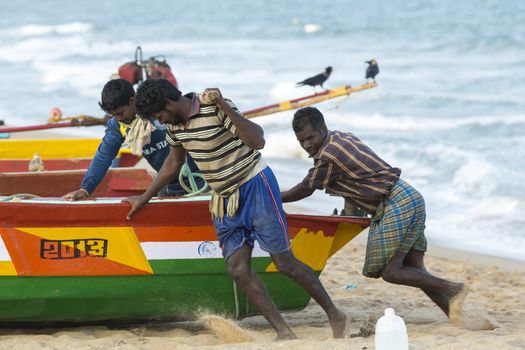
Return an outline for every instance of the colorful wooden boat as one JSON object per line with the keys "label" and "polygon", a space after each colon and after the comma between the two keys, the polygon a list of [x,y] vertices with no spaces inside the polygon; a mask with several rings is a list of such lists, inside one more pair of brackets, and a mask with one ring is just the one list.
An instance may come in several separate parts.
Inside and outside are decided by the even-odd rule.
{"label": "colorful wooden boat", "polygon": [[[78,189],[87,170],[61,170],[59,171],[25,172],[12,172],[0,173],[0,195],[6,196],[24,193],[44,197],[59,197],[71,191]],[[93,193],[91,197],[122,197],[142,194],[148,187],[151,183],[152,177],[146,169],[138,168],[111,168]]]}
{"label": "colorful wooden boat", "polygon": [[[0,197],[0,323],[12,325],[23,324],[123,322],[158,319],[191,319],[205,311],[241,317],[257,312],[228,276],[208,212],[208,196],[190,198],[154,200],[129,221],[125,219],[130,206],[119,199],[109,199],[75,202],[67,202],[52,199],[5,201],[6,197]],[[369,225],[369,219],[331,216],[287,215],[292,247],[295,255],[319,274],[331,256]],[[277,271],[268,255],[256,246],[253,252],[253,267],[266,285],[279,310],[303,309],[311,298],[294,282]]]}
{"label": "colorful wooden boat", "polygon": [[[100,143],[100,139],[34,139],[30,140],[22,139],[6,139],[0,141],[0,172],[21,172],[28,171],[28,166],[30,161],[37,152],[43,161],[46,170],[60,170],[87,169]],[[132,155],[128,149],[122,149],[118,155],[114,166],[130,167],[136,164],[140,159],[140,157]]]}

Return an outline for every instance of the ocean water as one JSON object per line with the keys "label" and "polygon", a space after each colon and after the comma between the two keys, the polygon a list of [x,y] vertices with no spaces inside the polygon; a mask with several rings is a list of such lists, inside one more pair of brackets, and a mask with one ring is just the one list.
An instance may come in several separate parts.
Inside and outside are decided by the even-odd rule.
{"label": "ocean water", "polygon": [[[429,242],[525,260],[525,24],[525,1],[356,1],[346,0],[320,1],[242,1],[236,0],[185,2],[160,0],[147,3],[135,1],[22,1],[4,0],[0,2],[0,72],[1,80],[0,117],[12,126],[44,123],[51,107],[59,106],[66,115],[84,114],[103,115],[97,104],[102,86],[119,65],[133,59],[136,46],[141,45],[145,57],[164,54],[185,93],[217,86],[243,110],[313,93],[310,87],[296,88],[294,83],[320,72],[330,64],[335,69],[325,87],[364,83],[365,60],[377,58],[381,71],[377,79],[380,87],[317,105],[325,115],[329,128],[355,133],[389,163],[402,169],[402,176],[422,192],[427,202],[427,235]],[[311,163],[296,141],[290,125],[293,112],[286,112],[256,119],[264,128],[267,140],[264,154],[274,169],[283,188],[289,188],[304,177]],[[299,202],[298,206],[321,213],[330,213],[335,205],[341,207],[342,200],[317,192],[313,198]],[[72,135],[103,136],[103,127],[59,130]]]}

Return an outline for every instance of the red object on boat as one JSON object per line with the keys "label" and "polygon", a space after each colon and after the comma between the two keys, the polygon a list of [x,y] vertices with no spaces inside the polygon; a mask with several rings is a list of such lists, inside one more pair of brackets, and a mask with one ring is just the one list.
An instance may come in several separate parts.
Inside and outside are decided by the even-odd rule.
{"label": "red object on boat", "polygon": [[166,62],[154,61],[156,62],[149,67],[148,66],[146,71],[148,75],[148,78],[155,79],[166,79],[176,87],[178,88],[178,83],[169,66]]}
{"label": "red object on boat", "polygon": [[[44,159],[45,170],[53,171],[62,170],[80,170],[89,168],[92,158],[64,158],[60,159]],[[0,159],[0,173],[5,172],[27,172],[28,170],[29,160],[11,159]],[[141,157],[130,154],[123,153],[119,161],[119,167],[133,167],[141,158]]]}
{"label": "red object on boat", "polygon": [[119,77],[128,81],[133,84],[136,84],[143,80],[142,72],[142,68],[137,62],[131,61],[133,62],[128,62],[124,64],[119,67],[118,72]]}
{"label": "red object on boat", "polygon": [[[5,173],[0,173],[0,196],[7,196],[22,193],[27,193],[43,197],[59,197],[67,193],[78,189],[85,174],[86,170],[68,170],[64,171],[21,172]],[[152,181],[152,177],[146,169],[136,168],[112,168],[107,173],[91,197],[124,197],[142,194],[148,187]]]}

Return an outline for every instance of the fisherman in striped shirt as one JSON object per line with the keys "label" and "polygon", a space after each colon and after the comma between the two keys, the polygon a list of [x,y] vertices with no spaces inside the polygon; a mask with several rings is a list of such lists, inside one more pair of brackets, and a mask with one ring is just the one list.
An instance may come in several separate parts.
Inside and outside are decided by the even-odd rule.
{"label": "fisherman in striped shirt", "polygon": [[281,192],[282,202],[293,202],[309,196],[317,189],[325,189],[327,193],[343,197],[372,216],[370,226],[363,274],[368,277],[377,278],[381,277],[388,282],[420,288],[440,307],[453,323],[459,323],[463,302],[469,289],[464,283],[456,283],[435,277],[426,270],[423,259],[426,250],[425,225],[425,202],[420,193],[406,182],[400,178],[401,170],[390,166],[353,134],[337,131],[329,131],[319,110],[312,107],[307,107],[297,111],[292,122],[294,131],[301,146],[315,161],[304,180],[288,191]]}
{"label": "fisherman in striped shirt", "polygon": [[136,105],[140,115],[144,117],[155,117],[168,126],[167,140],[171,147],[170,154],[148,190],[142,196],[127,198],[132,206],[128,219],[151,199],[163,185],[178,173],[187,152],[192,156],[213,192],[210,204],[215,230],[218,237],[230,276],[244,292],[250,302],[254,304],[276,330],[278,339],[296,338],[295,334],[286,323],[269,297],[263,285],[251,268],[251,256],[255,239],[263,250],[269,253],[279,271],[289,276],[302,286],[320,305],[326,312],[331,324],[334,337],[343,338],[347,324],[347,316],[335,306],[317,277],[309,267],[295,258],[291,251],[285,216],[279,194],[279,187],[271,170],[264,162],[258,150],[264,148],[263,128],[242,116],[231,101],[223,98],[218,89],[206,89],[202,95],[192,93],[182,96],[180,91],[165,79],[146,80],[138,89],[136,96]]}

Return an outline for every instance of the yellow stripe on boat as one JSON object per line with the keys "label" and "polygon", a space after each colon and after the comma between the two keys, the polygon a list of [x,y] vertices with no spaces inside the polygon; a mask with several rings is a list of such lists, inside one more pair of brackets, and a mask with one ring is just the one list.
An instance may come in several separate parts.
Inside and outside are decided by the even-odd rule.
{"label": "yellow stripe on boat", "polygon": [[16,270],[12,262],[10,261],[0,261],[0,276],[16,276],[17,274]]}
{"label": "yellow stripe on boat", "polygon": [[[42,159],[84,158],[92,158],[96,152],[101,140],[97,138],[91,139],[75,139],[42,139],[24,140],[14,139],[0,140],[0,159],[31,160],[35,153],[38,153]],[[122,150],[118,153],[130,153],[130,150]]]}
{"label": "yellow stripe on boat", "polygon": [[[345,245],[359,234],[363,230],[361,226],[357,224],[340,223],[337,228],[336,234],[329,236],[322,231],[314,232],[303,227],[291,241],[292,250],[296,258],[300,260],[309,266],[315,271],[323,271],[328,259]],[[273,262],[267,266],[266,272],[275,272],[278,270]]]}

